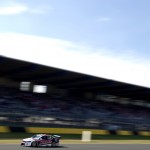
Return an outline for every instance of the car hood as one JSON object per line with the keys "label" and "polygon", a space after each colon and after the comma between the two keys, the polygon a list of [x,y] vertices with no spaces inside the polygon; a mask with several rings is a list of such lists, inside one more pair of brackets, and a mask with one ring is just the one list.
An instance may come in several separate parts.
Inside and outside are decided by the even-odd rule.
{"label": "car hood", "polygon": [[23,139],[23,141],[34,141],[34,139],[32,138],[27,138]]}

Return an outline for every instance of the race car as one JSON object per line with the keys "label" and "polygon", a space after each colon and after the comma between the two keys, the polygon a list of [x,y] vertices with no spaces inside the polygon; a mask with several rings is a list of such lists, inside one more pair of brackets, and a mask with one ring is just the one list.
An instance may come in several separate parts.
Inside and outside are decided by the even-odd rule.
{"label": "race car", "polygon": [[47,146],[55,147],[59,146],[59,143],[61,136],[57,135],[39,134],[37,134],[33,136],[32,137],[23,139],[21,143],[21,146],[30,147],[46,146],[49,147]]}

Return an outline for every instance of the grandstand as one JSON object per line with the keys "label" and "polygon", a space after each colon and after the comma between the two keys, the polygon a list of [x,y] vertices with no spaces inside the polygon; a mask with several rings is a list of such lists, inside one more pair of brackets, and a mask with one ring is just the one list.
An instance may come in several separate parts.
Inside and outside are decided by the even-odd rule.
{"label": "grandstand", "polygon": [[[6,57],[0,56],[0,105],[0,124],[4,125],[25,126],[40,126],[85,127],[102,129],[115,130],[121,129],[130,130],[142,130],[150,131],[150,89],[148,88],[125,83],[88,75],[80,73],[42,65]],[[41,86],[44,90],[40,92],[36,89]]]}

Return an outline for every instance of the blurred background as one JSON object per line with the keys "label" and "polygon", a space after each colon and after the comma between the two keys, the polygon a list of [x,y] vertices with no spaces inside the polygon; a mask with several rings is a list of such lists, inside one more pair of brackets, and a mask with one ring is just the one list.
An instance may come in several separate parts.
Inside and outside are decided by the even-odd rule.
{"label": "blurred background", "polygon": [[83,131],[91,131],[93,139],[125,138],[150,138],[150,105],[149,101],[150,95],[150,89],[144,87],[106,79],[61,69],[46,66],[16,59],[0,56],[0,63],[1,72],[0,83],[0,138],[19,138],[33,134],[38,133],[61,134],[64,139],[80,139]]}
{"label": "blurred background", "polygon": [[150,11],[150,0],[64,0],[0,0],[0,139],[9,138],[23,138],[38,133],[61,134],[64,139],[81,139],[83,130],[92,132],[92,139],[150,139],[150,55],[150,33],[150,21],[149,17]]}

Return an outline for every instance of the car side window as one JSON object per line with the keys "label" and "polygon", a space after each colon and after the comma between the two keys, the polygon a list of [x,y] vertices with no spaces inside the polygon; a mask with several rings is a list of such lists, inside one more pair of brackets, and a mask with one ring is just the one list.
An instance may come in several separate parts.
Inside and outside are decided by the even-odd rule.
{"label": "car side window", "polygon": [[47,140],[47,136],[43,136],[42,138],[43,140]]}
{"label": "car side window", "polygon": [[47,139],[50,140],[51,138],[51,136],[47,136]]}

